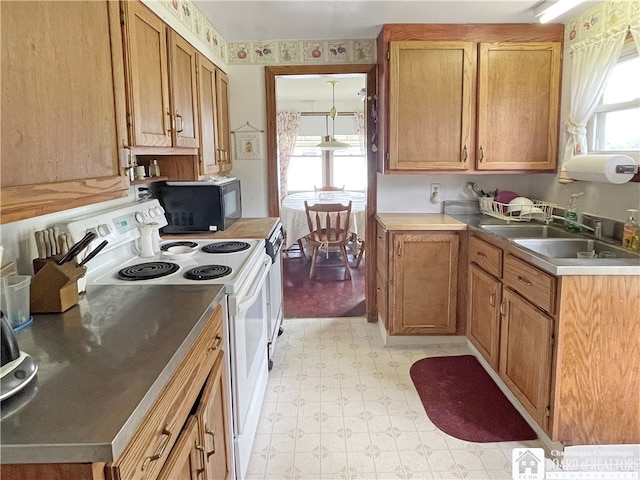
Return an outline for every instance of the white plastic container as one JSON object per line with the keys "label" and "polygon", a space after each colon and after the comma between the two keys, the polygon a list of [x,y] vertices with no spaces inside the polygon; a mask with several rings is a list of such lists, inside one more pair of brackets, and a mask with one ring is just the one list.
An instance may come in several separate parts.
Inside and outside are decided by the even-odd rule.
{"label": "white plastic container", "polygon": [[30,321],[30,285],[31,277],[26,275],[12,275],[1,279],[2,290],[2,308],[12,328],[17,329],[23,326]]}

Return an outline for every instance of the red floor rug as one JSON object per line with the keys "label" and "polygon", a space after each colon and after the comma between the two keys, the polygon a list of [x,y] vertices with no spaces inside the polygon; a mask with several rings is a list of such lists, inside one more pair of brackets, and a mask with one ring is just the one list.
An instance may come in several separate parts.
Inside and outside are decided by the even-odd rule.
{"label": "red floor rug", "polygon": [[[364,316],[366,312],[365,305],[365,262],[364,257],[358,268],[351,267],[352,280],[344,280],[344,268],[318,267],[313,281],[308,278],[311,260],[302,258],[295,254],[283,254],[283,278],[284,318],[323,318]],[[352,265],[351,255],[349,259]]]}
{"label": "red floor rug", "polygon": [[444,432],[459,439],[478,443],[531,440],[537,438],[536,434],[504,395],[474,356],[470,355],[431,357],[416,361],[410,368],[410,374],[428,416],[437,427]]}

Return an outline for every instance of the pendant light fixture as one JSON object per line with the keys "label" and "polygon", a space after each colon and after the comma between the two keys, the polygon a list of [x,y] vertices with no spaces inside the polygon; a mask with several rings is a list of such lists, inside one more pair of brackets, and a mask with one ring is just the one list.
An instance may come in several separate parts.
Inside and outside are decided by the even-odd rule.
{"label": "pendant light fixture", "polygon": [[327,137],[324,138],[326,139],[316,146],[322,150],[330,151],[348,148],[350,147],[350,144],[342,142],[335,140],[335,119],[337,115],[337,110],[335,106],[335,85],[339,82],[335,81],[328,81],[328,83],[332,85],[332,107],[329,113],[329,117],[331,117],[333,124],[332,135],[333,136],[329,137],[327,128]]}

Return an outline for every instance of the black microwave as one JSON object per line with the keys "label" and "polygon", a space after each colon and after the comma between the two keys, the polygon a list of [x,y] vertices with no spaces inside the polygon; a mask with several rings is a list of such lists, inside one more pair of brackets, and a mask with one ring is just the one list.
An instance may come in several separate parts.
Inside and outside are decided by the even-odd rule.
{"label": "black microwave", "polygon": [[162,233],[177,233],[221,231],[226,229],[236,221],[242,217],[240,180],[232,180],[222,184],[214,184],[210,182],[157,182],[150,184],[149,189],[154,197],[158,199],[165,212],[168,225],[162,228]]}

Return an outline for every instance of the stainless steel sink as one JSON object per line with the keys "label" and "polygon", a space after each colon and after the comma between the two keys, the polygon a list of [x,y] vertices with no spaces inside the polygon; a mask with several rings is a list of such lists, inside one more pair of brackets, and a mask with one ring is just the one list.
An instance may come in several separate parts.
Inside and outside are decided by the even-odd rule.
{"label": "stainless steel sink", "polygon": [[487,231],[504,237],[510,239],[524,238],[531,239],[560,238],[576,238],[576,235],[559,228],[546,225],[532,224],[511,224],[507,225],[480,225],[480,228]]}
{"label": "stainless steel sink", "polygon": [[598,258],[602,252],[610,252],[616,256],[612,258],[634,258],[640,260],[640,255],[627,251],[604,242],[590,239],[563,239],[559,238],[553,239],[541,239],[524,238],[520,239],[513,239],[513,242],[521,246],[544,256],[554,258],[577,258],[577,252],[584,252],[595,251],[595,258],[587,260],[593,260],[600,261],[606,258]]}

